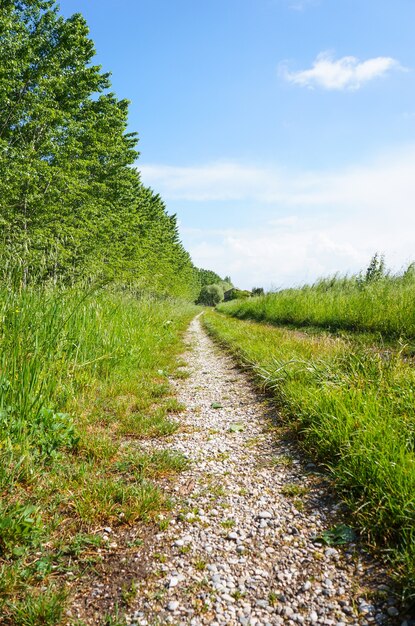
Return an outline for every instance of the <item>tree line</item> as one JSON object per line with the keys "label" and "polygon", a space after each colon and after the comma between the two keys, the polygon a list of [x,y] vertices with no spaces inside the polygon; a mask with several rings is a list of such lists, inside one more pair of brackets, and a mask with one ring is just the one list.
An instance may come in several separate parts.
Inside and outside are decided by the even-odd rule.
{"label": "tree line", "polygon": [[3,269],[11,266],[20,268],[22,284],[45,280],[71,282],[86,278],[117,281],[155,292],[195,299],[201,288],[201,272],[194,267],[189,255],[180,242],[176,217],[168,214],[160,196],[151,189],[144,186],[134,165],[138,157],[137,134],[127,131],[129,101],[117,98],[111,90],[110,76],[92,61],[96,52],[85,20],[79,13],[64,19],[55,0],[0,0],[0,257]]}

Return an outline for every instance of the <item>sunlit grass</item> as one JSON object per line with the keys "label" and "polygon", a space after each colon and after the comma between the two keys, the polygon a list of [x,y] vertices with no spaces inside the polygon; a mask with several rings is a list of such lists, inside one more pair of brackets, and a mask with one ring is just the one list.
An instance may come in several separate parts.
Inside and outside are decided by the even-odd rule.
{"label": "sunlit grass", "polygon": [[301,327],[313,326],[334,330],[342,329],[354,331],[377,333],[384,338],[396,338],[415,339],[415,273],[411,265],[403,275],[387,275],[375,281],[366,282],[359,277],[322,279],[313,285],[295,289],[287,289],[282,291],[244,300],[237,300],[219,305],[218,310],[241,319],[249,319],[271,323]]}
{"label": "sunlit grass", "polygon": [[294,426],[307,453],[326,465],[332,473],[339,490],[354,511],[354,518],[362,531],[393,560],[395,569],[408,595],[415,594],[415,416],[414,411],[415,371],[411,363],[400,357],[399,352],[381,353],[370,347],[355,346],[353,342],[322,337],[311,337],[297,332],[249,321],[243,321],[209,312],[203,319],[208,331],[235,354],[240,361],[251,368],[258,383],[272,394],[284,419]]}
{"label": "sunlit grass", "polygon": [[154,480],[185,469],[187,460],[171,452],[144,453],[138,444],[142,438],[167,436],[177,429],[177,421],[169,417],[182,408],[173,397],[167,375],[174,375],[181,362],[178,357],[183,348],[182,335],[196,309],[182,302],[142,297],[109,289],[68,288],[56,286],[20,289],[5,284],[0,289],[0,551],[0,612],[8,624],[59,624],[64,597],[53,573],[60,566],[67,547],[79,533],[88,533],[105,523],[115,526],[151,519],[169,504]]}

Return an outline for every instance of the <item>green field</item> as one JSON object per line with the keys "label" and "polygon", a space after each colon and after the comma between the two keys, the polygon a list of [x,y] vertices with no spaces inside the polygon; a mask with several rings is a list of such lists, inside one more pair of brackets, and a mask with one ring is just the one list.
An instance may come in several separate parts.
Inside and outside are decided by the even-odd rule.
{"label": "green field", "polygon": [[258,297],[221,304],[218,309],[228,314],[239,318],[300,327],[314,326],[331,330],[343,330],[376,333],[384,339],[394,338],[415,339],[415,273],[412,265],[401,275],[385,275],[376,280],[369,280],[359,277],[322,279],[313,285],[295,289],[288,289]]}
{"label": "green field", "polygon": [[[351,508],[353,523],[371,542],[383,550],[407,596],[415,595],[415,419],[414,410],[415,372],[412,362],[401,357],[399,350],[380,351],[371,344],[353,341],[350,335],[342,338],[322,333],[312,335],[295,330],[251,321],[244,321],[210,311],[203,319],[210,334],[230,351],[252,371],[258,384],[272,395],[284,424],[294,430],[307,455],[325,465],[333,477],[335,486]],[[219,308],[223,311],[238,315],[242,312],[257,311],[261,300],[237,302]],[[270,296],[262,301],[273,304],[279,297]]]}

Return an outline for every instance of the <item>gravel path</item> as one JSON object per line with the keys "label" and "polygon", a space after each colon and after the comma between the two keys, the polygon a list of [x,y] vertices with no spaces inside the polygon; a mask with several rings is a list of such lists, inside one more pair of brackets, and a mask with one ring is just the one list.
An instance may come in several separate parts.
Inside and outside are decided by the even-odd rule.
{"label": "gravel path", "polygon": [[272,422],[266,402],[252,388],[247,378],[227,355],[221,354],[201,327],[200,320],[196,317],[189,330],[189,341],[194,348],[185,355],[191,377],[178,385],[178,399],[187,405],[187,410],[180,419],[183,426],[171,439],[167,446],[185,453],[192,461],[191,467],[174,482],[174,515],[167,527],[157,535],[151,566],[152,573],[138,590],[138,605],[128,619],[133,624],[234,625],[323,624],[337,626],[348,624],[401,624],[402,620],[381,566],[373,561],[358,544],[348,544],[345,548],[327,547],[315,539],[317,535],[339,523],[341,508],[330,496],[328,481],[313,464],[298,458],[290,443],[281,439],[278,423]]}

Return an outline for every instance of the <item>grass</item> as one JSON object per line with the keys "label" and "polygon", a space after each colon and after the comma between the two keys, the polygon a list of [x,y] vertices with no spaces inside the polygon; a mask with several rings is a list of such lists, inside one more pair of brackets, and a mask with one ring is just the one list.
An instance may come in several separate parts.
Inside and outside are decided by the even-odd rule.
{"label": "grass", "polygon": [[311,336],[286,329],[249,321],[242,321],[211,312],[204,316],[204,323],[210,334],[233,352],[242,364],[251,368],[259,384],[273,395],[282,417],[297,431],[299,439],[308,454],[326,465],[332,474],[338,489],[353,510],[356,523],[372,542],[383,548],[390,559],[407,597],[415,598],[415,418],[414,411],[415,371],[411,364],[396,351],[385,353],[347,341],[323,336]]}
{"label": "grass", "polygon": [[170,417],[182,408],[173,397],[168,375],[174,376],[181,362],[178,356],[183,349],[182,333],[196,310],[183,302],[140,297],[126,291],[49,286],[20,289],[3,284],[0,288],[0,613],[4,624],[39,625],[60,624],[65,604],[64,589],[56,574],[66,572],[68,560],[75,575],[95,559],[88,555],[96,528],[108,523],[113,527],[152,519],[169,504],[155,480],[186,469],[188,461],[182,455],[162,450],[149,454],[140,450],[140,439],[170,435],[177,429],[177,422]]}
{"label": "grass", "polygon": [[376,280],[370,280],[359,275],[345,278],[337,277],[319,280],[314,285],[293,289],[288,289],[258,297],[224,303],[218,306],[218,310],[241,319],[250,319],[278,325],[292,325],[296,327],[314,327],[335,330],[357,331],[376,334],[383,340],[402,337],[405,341],[415,340],[415,267],[412,263],[404,273],[399,275],[385,274],[378,276]]}

